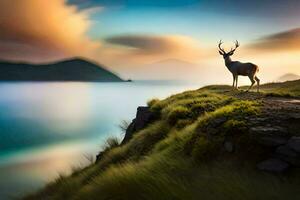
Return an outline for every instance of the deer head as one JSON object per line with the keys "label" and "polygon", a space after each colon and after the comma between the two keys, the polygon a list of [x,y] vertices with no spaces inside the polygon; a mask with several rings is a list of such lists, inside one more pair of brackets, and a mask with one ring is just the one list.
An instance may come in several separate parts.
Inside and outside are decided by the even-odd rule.
{"label": "deer head", "polygon": [[226,52],[221,46],[223,43],[221,39],[218,45],[219,50],[219,54],[223,56],[224,60],[225,59],[233,55],[235,51],[240,45],[238,41],[236,39],[235,44],[235,48],[231,48],[231,49],[230,51],[226,53]]}

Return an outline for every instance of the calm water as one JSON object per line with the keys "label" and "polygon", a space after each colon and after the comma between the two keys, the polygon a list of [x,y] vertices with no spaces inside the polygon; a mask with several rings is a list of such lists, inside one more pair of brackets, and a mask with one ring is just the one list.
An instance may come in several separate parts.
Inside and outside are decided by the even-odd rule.
{"label": "calm water", "polygon": [[72,168],[86,165],[89,161],[88,157],[93,156],[101,149],[101,145],[108,136],[116,136],[122,138],[118,125],[123,120],[130,120],[134,118],[137,106],[144,105],[151,97],[163,98],[175,93],[189,89],[196,89],[202,85],[173,82],[137,82],[130,83],[0,83],[0,199],[7,199],[36,190],[55,178],[60,174],[68,174]]}

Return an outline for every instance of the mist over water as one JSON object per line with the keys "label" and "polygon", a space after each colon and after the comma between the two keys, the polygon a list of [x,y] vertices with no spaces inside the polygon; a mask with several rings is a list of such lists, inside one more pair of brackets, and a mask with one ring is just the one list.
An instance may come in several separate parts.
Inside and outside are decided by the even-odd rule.
{"label": "mist over water", "polygon": [[118,126],[122,120],[131,121],[135,116],[137,107],[145,104],[151,98],[164,98],[172,94],[189,89],[194,89],[204,86],[200,84],[169,81],[137,81],[124,83],[81,83],[77,82],[61,83],[0,83],[0,178],[0,199],[5,199],[33,191],[54,179],[60,174],[68,174],[75,167],[87,165],[90,161],[87,157],[96,155],[101,148],[101,144],[110,136],[123,137]]}

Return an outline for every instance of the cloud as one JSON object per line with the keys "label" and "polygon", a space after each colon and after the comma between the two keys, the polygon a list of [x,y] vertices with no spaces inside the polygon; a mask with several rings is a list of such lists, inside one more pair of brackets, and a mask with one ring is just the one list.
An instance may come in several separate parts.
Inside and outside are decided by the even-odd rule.
{"label": "cloud", "polygon": [[[70,2],[65,0],[51,0],[46,4],[44,0],[0,0],[0,59],[33,62],[46,62],[76,56],[80,56],[88,58],[113,67],[137,65],[156,61],[162,59],[173,58],[191,60],[199,59],[200,52],[197,41],[189,37],[180,35],[124,35],[107,38],[105,41],[99,40],[92,40],[87,33],[92,25],[91,16],[95,9],[103,9],[98,7],[93,6],[86,9]],[[76,0],[75,3],[85,2],[87,1]]]}
{"label": "cloud", "polygon": [[294,29],[278,33],[266,36],[249,45],[249,48],[253,50],[259,50],[280,51],[299,51],[300,49],[300,28],[295,28],[297,29]]}
{"label": "cloud", "polygon": [[44,0],[0,0],[0,59],[6,59],[21,60],[38,62],[62,58],[69,57],[76,55],[87,55],[92,52],[100,46],[100,42],[93,41],[87,36],[87,32],[91,24],[89,17],[92,11],[88,10],[78,10],[76,6],[68,5],[65,0],[53,0],[45,2]]}
{"label": "cloud", "polygon": [[107,42],[118,45],[122,45],[128,47],[129,47],[138,52],[143,53],[155,54],[161,52],[165,52],[170,50],[174,50],[172,48],[176,47],[176,44],[174,44],[175,40],[168,37],[156,36],[130,35],[128,36],[119,36],[113,37],[106,39]]}
{"label": "cloud", "polygon": [[114,6],[118,6],[145,7],[149,6],[154,7],[171,7],[186,6],[198,4],[200,0],[187,0],[189,1],[183,0],[175,0],[171,1],[165,0],[154,0],[156,1],[150,0],[125,0],[127,1],[121,0],[69,0],[69,2],[73,4],[84,5],[88,4],[93,5],[101,5],[110,7]]}
{"label": "cloud", "polygon": [[199,59],[201,52],[197,41],[189,37],[180,35],[162,35],[158,36],[142,35],[122,35],[108,38],[104,41],[107,43],[118,52],[120,57],[123,53],[123,56],[135,59],[142,60],[153,60],[163,58],[176,58],[181,59],[192,60]]}

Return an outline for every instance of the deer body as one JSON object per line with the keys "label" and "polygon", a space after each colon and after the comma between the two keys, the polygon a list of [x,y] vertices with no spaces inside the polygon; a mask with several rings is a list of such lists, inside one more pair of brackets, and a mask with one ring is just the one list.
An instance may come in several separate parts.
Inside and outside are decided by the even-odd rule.
{"label": "deer body", "polygon": [[220,55],[222,55],[225,61],[225,65],[232,74],[233,76],[233,88],[237,88],[238,81],[238,77],[239,75],[244,76],[248,76],[252,84],[251,85],[248,89],[247,91],[249,91],[255,83],[256,81],[258,85],[257,90],[259,93],[259,85],[260,81],[256,75],[259,70],[259,67],[256,65],[252,63],[244,63],[237,61],[232,61],[230,56],[232,56],[233,55],[235,50],[239,47],[239,44],[236,40],[236,45],[235,49],[231,49],[227,54],[224,49],[221,48],[222,41],[220,41],[219,46],[219,51]]}

